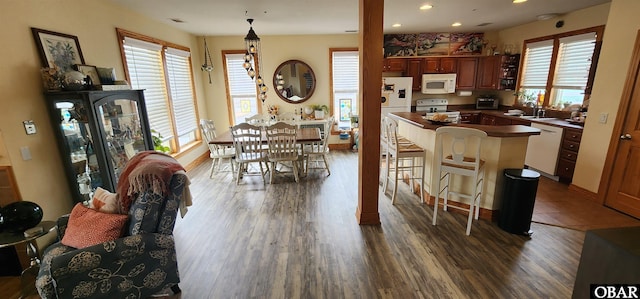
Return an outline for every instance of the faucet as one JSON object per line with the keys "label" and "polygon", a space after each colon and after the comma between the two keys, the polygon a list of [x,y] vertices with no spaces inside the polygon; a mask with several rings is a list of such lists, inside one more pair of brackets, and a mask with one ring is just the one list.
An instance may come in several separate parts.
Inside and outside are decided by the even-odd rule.
{"label": "faucet", "polygon": [[546,112],[544,108],[539,106],[539,105],[537,101],[534,103],[533,110],[533,114],[534,118],[544,118],[545,116],[545,112]]}

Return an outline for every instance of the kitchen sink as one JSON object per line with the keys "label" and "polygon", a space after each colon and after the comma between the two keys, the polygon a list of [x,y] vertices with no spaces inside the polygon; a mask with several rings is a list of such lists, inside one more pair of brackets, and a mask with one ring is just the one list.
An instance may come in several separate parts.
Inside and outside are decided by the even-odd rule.
{"label": "kitchen sink", "polygon": [[521,115],[520,118],[522,118],[532,120],[542,121],[553,120],[557,118],[536,118],[535,116],[531,115]]}

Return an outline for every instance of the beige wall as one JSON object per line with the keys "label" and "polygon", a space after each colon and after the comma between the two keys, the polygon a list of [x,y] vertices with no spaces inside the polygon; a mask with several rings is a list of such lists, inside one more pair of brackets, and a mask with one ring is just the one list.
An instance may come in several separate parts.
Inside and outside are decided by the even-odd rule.
{"label": "beige wall", "polygon": [[[261,73],[269,89],[265,103],[265,107],[274,104],[279,106],[280,113],[291,112],[311,104],[324,104],[329,106],[330,97],[329,66],[330,61],[329,48],[358,47],[358,34],[322,35],[302,35],[276,36],[260,35],[259,26],[254,29],[261,39],[262,59],[262,68]],[[215,36],[206,38],[215,67],[212,73],[212,85],[206,84],[205,89],[208,100],[206,104],[206,113],[215,121],[218,131],[222,131],[230,125],[226,103],[227,99],[226,94],[224,76],[222,50],[242,50],[244,46],[244,36]],[[316,77],[316,87],[314,93],[308,101],[300,104],[291,104],[282,100],[276,95],[272,80],[276,68],[283,62],[292,59],[300,60],[308,64],[312,69]]]}
{"label": "beige wall", "polygon": [[[139,15],[124,10],[105,1],[67,0],[10,0],[3,2],[3,8],[0,12],[0,17],[4,25],[0,33],[0,39],[4,41],[0,58],[0,104],[2,108],[0,120],[0,129],[10,161],[13,166],[20,191],[24,200],[36,202],[44,209],[44,219],[52,220],[70,211],[72,202],[59,155],[42,93],[42,85],[39,73],[41,65],[36,46],[29,27],[34,27],[77,36],[85,59],[86,64],[115,67],[118,78],[125,78],[117,40],[115,28],[119,27],[189,47],[194,51],[197,74],[201,62],[200,47],[195,37],[165,25],[157,23]],[[34,135],[26,135],[22,124],[23,120],[33,120],[39,131]],[[206,152],[206,147],[201,147],[179,159],[181,163],[188,164],[194,157]],[[31,160],[23,161],[20,154],[20,147],[29,146],[32,156]],[[197,94],[203,94],[200,75],[195,77]],[[199,98],[199,105],[204,106],[205,98]]]}

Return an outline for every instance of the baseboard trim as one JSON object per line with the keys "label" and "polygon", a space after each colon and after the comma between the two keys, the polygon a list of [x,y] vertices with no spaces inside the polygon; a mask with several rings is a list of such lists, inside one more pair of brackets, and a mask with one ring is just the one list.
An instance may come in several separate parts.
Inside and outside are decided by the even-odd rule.
{"label": "baseboard trim", "polygon": [[329,144],[328,146],[330,150],[350,150],[351,148],[351,144],[349,143],[340,143],[336,144]]}
{"label": "baseboard trim", "polygon": [[210,159],[209,154],[209,152],[207,151],[197,158],[195,159],[190,163],[185,166],[185,170],[188,171],[192,170],[193,169],[199,165],[203,163],[208,159]]}
{"label": "baseboard trim", "polygon": [[604,202],[601,202],[598,198],[597,193],[596,193],[575,185],[574,184],[570,184],[568,188],[568,190],[575,192],[579,194],[589,200],[593,201],[602,205],[604,205]]}

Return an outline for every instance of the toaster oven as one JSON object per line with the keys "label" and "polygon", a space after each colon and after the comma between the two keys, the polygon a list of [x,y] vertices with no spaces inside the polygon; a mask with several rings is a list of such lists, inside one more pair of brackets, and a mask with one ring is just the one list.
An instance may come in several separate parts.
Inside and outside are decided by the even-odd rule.
{"label": "toaster oven", "polygon": [[481,110],[493,110],[498,109],[499,100],[495,98],[489,97],[478,97],[476,101],[476,109]]}

